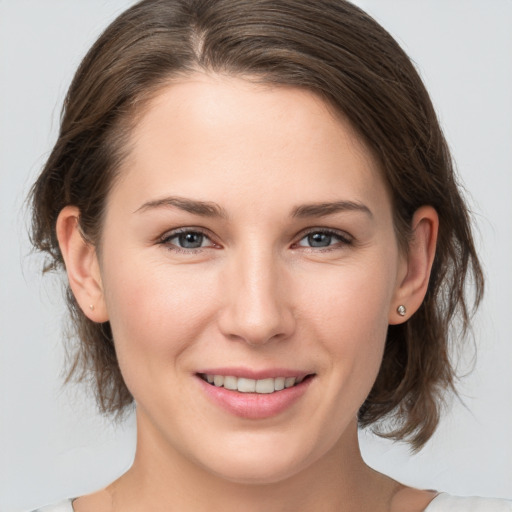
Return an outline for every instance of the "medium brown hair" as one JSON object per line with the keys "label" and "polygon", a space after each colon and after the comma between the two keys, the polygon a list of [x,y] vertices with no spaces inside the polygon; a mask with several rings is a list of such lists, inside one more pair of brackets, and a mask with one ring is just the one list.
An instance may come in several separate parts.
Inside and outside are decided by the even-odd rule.
{"label": "medium brown hair", "polygon": [[[300,87],[313,91],[349,120],[375,157],[391,191],[396,235],[406,251],[412,216],[421,205],[432,205],[440,217],[438,244],[427,294],[419,310],[403,324],[389,326],[382,367],[371,392],[359,412],[360,425],[367,426],[387,417],[393,420],[381,435],[410,441],[415,449],[421,447],[433,433],[438,423],[445,389],[453,389],[455,374],[449,355],[449,328],[457,316],[462,334],[468,326],[472,306],[478,305],[483,289],[483,277],[473,243],[468,212],[456,182],[451,157],[429,97],[415,67],[393,38],[366,13],[345,0],[145,0],[128,9],[105,30],[81,63],[68,92],[62,114],[60,134],[54,148],[32,192],[33,218],[32,236],[35,247],[50,254],[49,269],[64,266],[56,235],[56,218],[65,205],[76,205],[80,210],[79,224],[86,240],[100,249],[101,230],[106,198],[128,150],[129,133],[148,100],[170,80],[200,70],[248,77],[252,80]],[[133,401],[120,373],[109,323],[94,324],[82,313],[68,287],[67,299],[75,329],[80,342],[69,374],[94,381],[100,408],[105,412],[120,412]],[[466,295],[468,276],[472,276],[472,299]]]}

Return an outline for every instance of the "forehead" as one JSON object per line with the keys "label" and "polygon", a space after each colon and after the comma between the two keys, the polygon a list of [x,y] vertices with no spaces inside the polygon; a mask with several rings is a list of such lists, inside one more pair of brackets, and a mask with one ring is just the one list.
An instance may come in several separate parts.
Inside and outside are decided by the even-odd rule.
{"label": "forehead", "polygon": [[304,89],[256,83],[240,78],[198,73],[166,85],[148,104],[133,130],[128,157],[124,163],[120,181],[131,181],[134,196],[156,196],[166,193],[176,195],[192,195],[199,199],[228,199],[229,192],[254,197],[254,190],[260,191],[259,199],[280,188],[282,201],[288,195],[299,195],[308,192],[310,201],[338,199],[340,194],[379,195],[385,187],[370,152],[348,123],[318,96]]}

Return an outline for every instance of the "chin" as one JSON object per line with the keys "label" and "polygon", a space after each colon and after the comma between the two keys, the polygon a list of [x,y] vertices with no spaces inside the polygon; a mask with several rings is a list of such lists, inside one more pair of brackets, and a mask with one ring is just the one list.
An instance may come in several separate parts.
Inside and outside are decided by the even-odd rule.
{"label": "chin", "polygon": [[242,461],[238,460],[234,461],[227,467],[216,467],[209,469],[215,474],[222,479],[236,484],[253,485],[266,485],[277,484],[290,478],[300,472],[303,468],[293,462],[281,460],[260,461],[251,462],[246,460]]}
{"label": "chin", "polygon": [[222,454],[210,452],[209,456],[201,461],[203,468],[221,478],[232,483],[254,485],[275,484],[286,480],[301,472],[322,455],[321,453],[315,455],[312,451],[313,447],[308,447],[302,443],[283,442],[280,435],[271,440],[267,439],[265,443],[254,439],[232,443],[228,446],[222,443],[218,446],[224,446]]}

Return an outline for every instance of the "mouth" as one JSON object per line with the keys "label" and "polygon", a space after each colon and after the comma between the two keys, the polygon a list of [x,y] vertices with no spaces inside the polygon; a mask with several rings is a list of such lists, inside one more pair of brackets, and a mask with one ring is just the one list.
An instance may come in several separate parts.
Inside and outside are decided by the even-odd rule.
{"label": "mouth", "polygon": [[291,388],[295,387],[314,376],[312,373],[304,376],[288,377],[281,376],[272,378],[255,379],[225,375],[199,373],[198,376],[204,381],[212,386],[241,393],[264,394],[273,394]]}
{"label": "mouth", "polygon": [[306,395],[316,377],[315,373],[308,374],[304,372],[278,368],[257,371],[246,368],[216,368],[209,370],[205,369],[195,374],[206,397],[213,403],[231,415],[239,418],[251,420],[262,420],[277,416],[289,410]]}

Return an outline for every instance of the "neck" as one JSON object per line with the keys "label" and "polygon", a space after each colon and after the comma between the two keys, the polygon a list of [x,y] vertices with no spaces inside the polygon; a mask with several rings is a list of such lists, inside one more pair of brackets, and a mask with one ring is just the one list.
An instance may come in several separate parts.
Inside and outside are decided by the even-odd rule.
{"label": "neck", "polygon": [[389,503],[397,488],[396,483],[374,471],[365,464],[360,453],[357,434],[357,425],[355,419],[332,449],[303,469],[286,477],[261,483],[234,482],[226,479],[193,462],[183,454],[169,446],[155,428],[147,423],[143,415],[138,413],[138,435],[136,456],[132,468],[110,487],[114,511],[128,512],[139,510],[166,511],[170,509],[185,512],[196,512],[219,509],[225,512],[245,511],[250,512],[263,511],[269,512],[287,510],[338,512],[350,512],[362,510],[383,511],[389,510]]}

